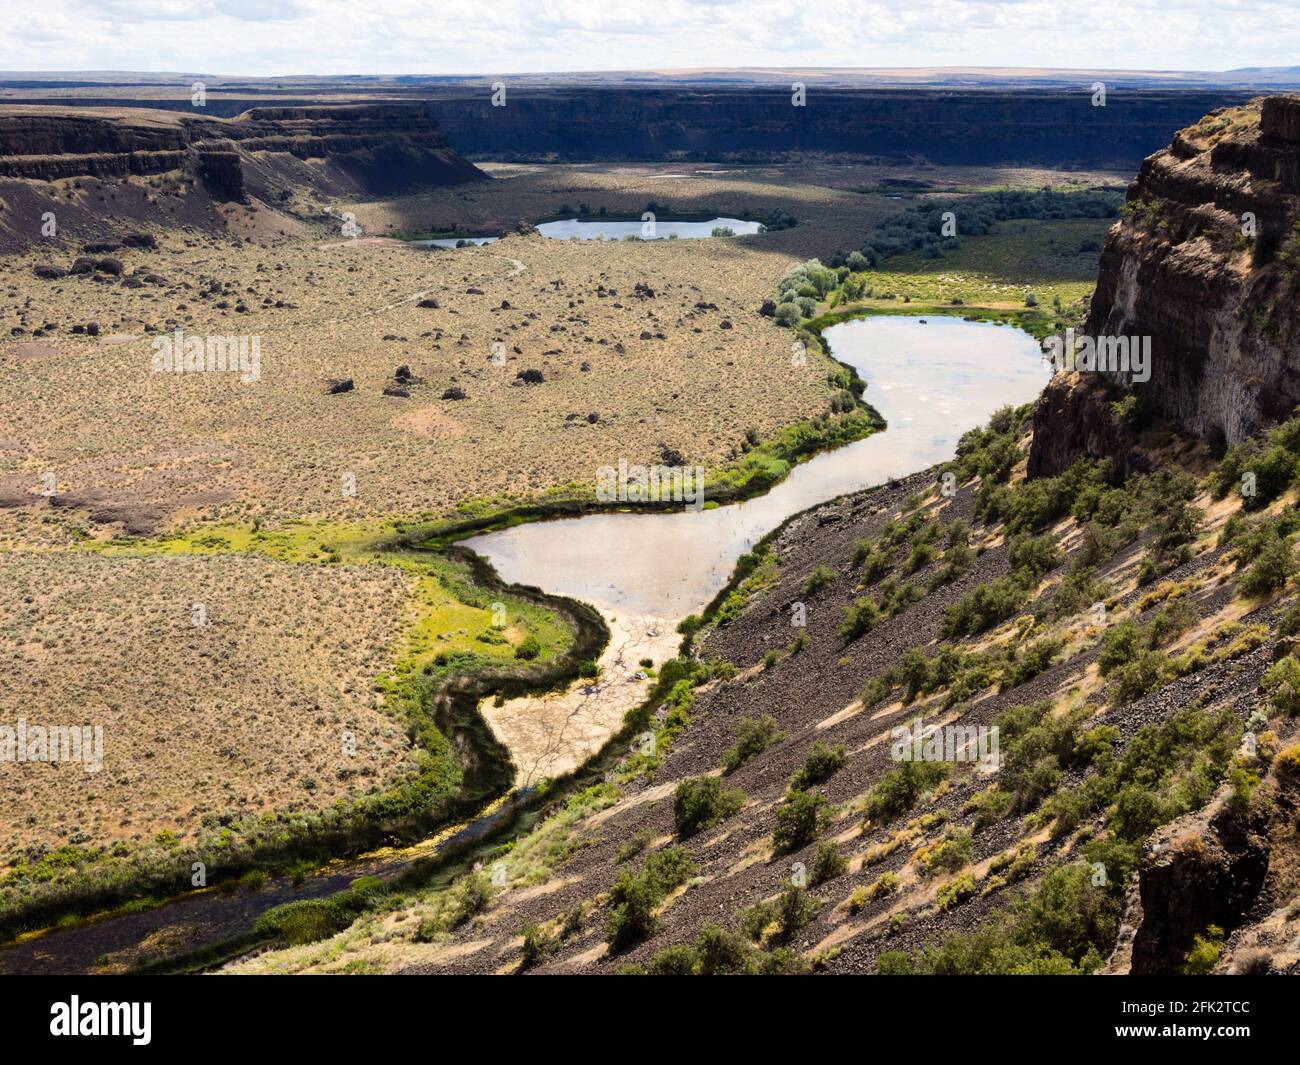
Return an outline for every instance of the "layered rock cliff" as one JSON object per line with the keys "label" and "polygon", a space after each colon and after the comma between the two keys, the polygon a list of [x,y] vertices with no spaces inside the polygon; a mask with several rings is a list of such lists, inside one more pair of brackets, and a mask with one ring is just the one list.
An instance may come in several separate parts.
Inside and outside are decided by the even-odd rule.
{"label": "layered rock cliff", "polygon": [[[1210,440],[1233,443],[1289,415],[1300,402],[1300,96],[1277,96],[1214,112],[1176,135],[1170,146],[1146,159],[1129,191],[1124,217],[1113,227],[1101,256],[1098,284],[1082,334],[1091,337],[1151,337],[1151,380],[1139,386],[1145,409],[1189,433]],[[1096,382],[1061,374],[1052,383],[1040,409],[1031,468],[1033,474],[1054,474],[1079,454],[1104,454],[1114,446],[1115,433],[1101,425]],[[1123,386],[1131,382],[1131,373],[1100,374]]]}
{"label": "layered rock cliff", "polygon": [[451,139],[463,152],[497,158],[620,159],[765,159],[793,153],[821,152],[853,157],[923,157],[940,164],[996,164],[1017,163],[1133,166],[1167,139],[1168,133],[1214,108],[1246,101],[1246,94],[1221,91],[1143,91],[1112,94],[1105,107],[1093,107],[1089,93],[1076,90],[868,89],[823,87],[809,83],[803,106],[793,106],[791,89],[767,86],[651,88],[623,87],[507,87],[506,107],[493,107],[487,89],[439,88],[431,91],[431,107]]}
{"label": "layered rock cliff", "polygon": [[317,163],[323,181],[338,191],[384,194],[484,180],[486,175],[454,152],[424,106],[417,104],[389,103],[338,106],[253,108],[233,120],[137,109],[67,112],[52,108],[20,107],[0,110],[0,177],[51,181],[71,177],[117,178],[189,169],[202,179],[219,199],[246,199],[244,167],[279,155]]}
{"label": "layered rock cliff", "polygon": [[[493,107],[487,83],[407,82],[294,83],[295,98],[280,98],[277,110],[310,105],[311,93],[348,94],[357,103],[380,94],[386,101],[401,97],[426,104],[451,142],[466,155],[499,159],[706,159],[765,160],[808,151],[846,157],[923,157],[940,164],[1023,164],[1134,167],[1168,140],[1169,131],[1187,125],[1213,109],[1245,103],[1251,94],[1237,88],[1112,86],[1106,107],[1093,107],[1088,86],[1019,87],[955,86],[858,87],[809,81],[805,107],[793,107],[791,89],[770,83],[742,85],[719,83],[701,73],[697,84],[635,85],[613,76],[607,82],[552,85],[525,78],[508,79],[506,107]],[[101,94],[58,97],[39,85],[8,83],[9,100],[81,109],[141,107],[139,91],[105,84]],[[205,116],[235,118],[248,107],[246,90],[266,93],[268,87],[251,85],[208,95]],[[194,113],[186,89],[174,97],[151,95],[143,106],[188,115]]]}

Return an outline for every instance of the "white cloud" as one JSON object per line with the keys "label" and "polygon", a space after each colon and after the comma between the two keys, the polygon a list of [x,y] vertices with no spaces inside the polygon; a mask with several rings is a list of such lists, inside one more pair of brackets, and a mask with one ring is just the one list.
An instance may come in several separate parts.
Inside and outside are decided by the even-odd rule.
{"label": "white cloud", "polygon": [[912,0],[820,0],[812,5],[776,0],[378,0],[83,0],[51,0],[10,13],[0,51],[0,70],[200,70],[233,75],[320,74],[451,74],[738,66],[990,66],[1210,70],[1295,63],[1292,45],[1300,36],[1300,12],[1293,0]]}

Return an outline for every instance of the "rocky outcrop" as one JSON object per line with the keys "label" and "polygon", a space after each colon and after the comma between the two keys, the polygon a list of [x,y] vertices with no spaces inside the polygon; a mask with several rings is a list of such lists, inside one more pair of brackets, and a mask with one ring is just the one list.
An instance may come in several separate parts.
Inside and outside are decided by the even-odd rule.
{"label": "rocky outcrop", "polygon": [[188,170],[199,176],[219,200],[246,200],[245,168],[262,171],[279,156],[313,164],[322,180],[338,191],[386,194],[486,179],[486,175],[454,152],[423,104],[388,104],[254,108],[233,119],[129,109],[68,113],[55,108],[17,107],[0,109],[0,176],[46,181],[78,177],[107,179]]}
{"label": "rocky outcrop", "polygon": [[1090,375],[1057,373],[1044,390],[1035,408],[1032,420],[1033,435],[1028,460],[1027,473],[1030,478],[1057,476],[1081,456],[1106,457],[1114,459],[1116,475],[1125,477],[1141,465],[1141,459],[1133,452],[1137,437],[1130,424],[1117,421],[1110,407],[1114,398],[1105,384]]}
{"label": "rocky outcrop", "polygon": [[1242,924],[1262,886],[1269,866],[1268,813],[1260,807],[1240,814],[1224,801],[1197,815],[1178,821],[1156,834],[1150,842],[1138,880],[1143,918],[1133,937],[1131,974],[1146,975],[1178,972],[1196,937],[1213,925],[1230,932]]}
{"label": "rocky outcrop", "polygon": [[1129,193],[1128,215],[1114,227],[1101,256],[1099,282],[1084,332],[1091,336],[1151,336],[1153,372],[1145,390],[1148,408],[1195,435],[1236,441],[1287,415],[1300,403],[1300,117],[1300,97],[1270,97],[1246,107],[1213,113],[1198,125],[1179,133],[1171,146],[1147,159]]}
{"label": "rocky outcrop", "polygon": [[1233,785],[1225,784],[1208,807],[1165,825],[1147,843],[1116,948],[1105,970],[1112,975],[1153,975],[1179,973],[1198,936],[1221,939],[1221,952],[1214,971],[1231,974],[1293,971],[1300,960],[1292,907],[1300,852],[1296,847],[1296,818],[1300,781],[1290,769],[1295,762],[1285,756],[1261,767],[1262,778],[1248,804],[1233,803]]}

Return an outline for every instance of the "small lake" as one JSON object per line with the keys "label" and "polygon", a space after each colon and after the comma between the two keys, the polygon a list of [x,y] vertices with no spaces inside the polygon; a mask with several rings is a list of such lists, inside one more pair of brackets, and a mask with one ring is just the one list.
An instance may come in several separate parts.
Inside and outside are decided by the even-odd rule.
{"label": "small lake", "polygon": [[[620,240],[627,236],[641,237],[644,223],[640,220],[622,221],[594,218],[571,218],[539,224],[539,233],[551,238],[571,240],[615,239]],[[761,226],[759,222],[723,217],[703,221],[679,221],[657,220],[654,225],[654,237],[645,239],[666,239],[673,237],[684,239],[710,238],[715,227],[729,228],[738,236],[759,233]]]}
{"label": "small lake", "polygon": [[[928,318],[878,316],[842,323],[825,329],[824,336],[835,358],[854,367],[868,383],[865,398],[887,419],[888,430],[816,457],[794,468],[788,477],[764,496],[711,510],[658,513],[607,513],[523,525],[463,541],[490,561],[505,580],[588,601],[603,611],[677,619],[702,609],[725,584],[738,557],[789,516],[821,502],[910,474],[951,458],[962,432],[985,424],[992,413],[1003,406],[1023,404],[1037,398],[1052,373],[1035,339],[1014,327],[941,316]],[[607,463],[646,461],[642,457],[610,455]]]}

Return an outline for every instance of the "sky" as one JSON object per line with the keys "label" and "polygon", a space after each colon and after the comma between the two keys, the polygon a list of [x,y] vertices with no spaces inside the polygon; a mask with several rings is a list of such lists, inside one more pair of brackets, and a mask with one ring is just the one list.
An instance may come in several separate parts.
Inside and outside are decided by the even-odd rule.
{"label": "sky", "polygon": [[604,0],[96,0],[0,0],[0,70],[117,70],[270,76],[296,74],[484,74],[710,67],[883,67],[996,66],[1095,69],[1211,70],[1296,64],[1300,33],[1300,0],[812,0]]}

